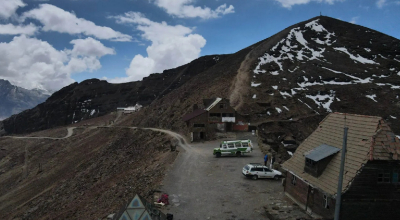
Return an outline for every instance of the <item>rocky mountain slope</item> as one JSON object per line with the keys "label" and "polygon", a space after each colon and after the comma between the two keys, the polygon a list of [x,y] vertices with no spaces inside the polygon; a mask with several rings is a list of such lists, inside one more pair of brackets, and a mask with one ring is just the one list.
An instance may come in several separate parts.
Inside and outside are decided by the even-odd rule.
{"label": "rocky mountain slope", "polygon": [[5,133],[24,133],[46,129],[54,127],[76,123],[83,120],[104,115],[112,111],[115,111],[117,107],[133,106],[137,103],[145,106],[149,104],[153,101],[159,99],[187,82],[199,73],[214,66],[219,61],[224,60],[225,55],[215,55],[202,57],[187,64],[171,70],[166,70],[162,73],[153,74],[145,78],[141,81],[118,84],[111,84],[103,80],[94,79],[86,80],[80,83],[71,84],[52,94],[47,101],[34,108],[17,115],[14,115],[8,119],[3,121]]}
{"label": "rocky mountain slope", "polygon": [[0,79],[0,121],[14,114],[17,114],[27,109],[32,108],[45,101],[50,95],[45,93],[46,92],[36,89],[32,90],[28,90],[17,86],[12,85],[9,81]]}
{"label": "rocky mountain slope", "polygon": [[[400,125],[398,121],[400,108],[400,40],[364,27],[323,16],[319,16],[292,26],[266,39],[233,54],[221,56],[218,62],[211,56],[202,57],[184,66],[158,74],[154,74],[140,82],[135,82],[117,85],[110,85],[103,81],[91,80],[69,86],[56,93],[45,103],[30,111],[15,116],[4,122],[4,130],[9,133],[18,133],[42,129],[58,125],[69,124],[75,121],[87,118],[94,109],[97,116],[113,110],[119,105],[134,104],[138,101],[146,107],[131,121],[133,125],[164,127],[185,133],[188,129],[181,119],[184,114],[191,112],[195,103],[201,107],[203,98],[221,97],[230,99],[231,103],[240,114],[247,115],[251,122],[257,125],[270,122],[289,121],[296,123],[300,119],[314,117],[313,123],[299,123],[299,132],[313,130],[322,116],[334,111],[381,116],[388,120],[396,133],[400,134]],[[290,133],[288,128],[283,124],[283,129]],[[309,133],[297,134],[306,137]],[[23,126],[26,121],[29,126]]]}
{"label": "rocky mountain slope", "polygon": [[[230,56],[210,69],[199,74],[187,83],[160,100],[154,101],[148,108],[141,112],[133,124],[151,125],[171,128],[183,132],[187,131],[186,125],[181,121],[181,116],[191,111],[194,104],[201,106],[201,99],[205,98],[218,97],[230,98],[232,104],[241,114],[250,116],[250,121],[256,124],[275,124],[281,127],[280,132],[295,136],[299,142],[310,134],[325,115],[330,112],[342,112],[383,116],[390,124],[395,133],[400,134],[400,124],[398,120],[400,109],[400,40],[367,28],[324,16],[319,16],[289,27],[275,35]],[[273,132],[277,129],[272,130],[266,126],[262,126],[264,133]],[[293,134],[292,126],[298,129],[297,134]]]}

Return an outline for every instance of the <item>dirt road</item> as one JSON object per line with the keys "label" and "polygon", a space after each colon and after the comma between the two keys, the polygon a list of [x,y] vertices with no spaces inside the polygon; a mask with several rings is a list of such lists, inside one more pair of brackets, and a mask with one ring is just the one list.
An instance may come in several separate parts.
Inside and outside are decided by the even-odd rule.
{"label": "dirt road", "polygon": [[263,156],[256,143],[256,139],[248,133],[243,136],[237,138],[251,138],[255,146],[253,152],[242,157],[225,157],[217,158],[212,155],[212,149],[219,145],[219,141],[191,144],[190,148],[184,152],[180,153],[173,166],[165,178],[162,190],[170,195],[170,201],[171,205],[164,211],[174,214],[174,219],[181,220],[193,219],[244,220],[269,219],[264,214],[263,205],[277,197],[282,198],[283,189],[280,181],[265,179],[260,179],[255,181],[244,177],[241,172],[244,165],[248,163],[263,162]]}
{"label": "dirt road", "polygon": [[23,139],[44,139],[57,140],[66,139],[72,136],[73,134],[74,129],[76,129],[76,127],[68,127],[67,130],[67,135],[63,137],[59,138],[51,137],[36,137],[20,136],[2,136],[5,138]]}

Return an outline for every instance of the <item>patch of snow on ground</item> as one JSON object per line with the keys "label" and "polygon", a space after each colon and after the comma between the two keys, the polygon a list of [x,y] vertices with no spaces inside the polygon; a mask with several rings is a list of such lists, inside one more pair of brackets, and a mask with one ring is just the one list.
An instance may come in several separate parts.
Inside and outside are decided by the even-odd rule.
{"label": "patch of snow on ground", "polygon": [[370,52],[371,52],[371,49],[367,48],[364,48],[365,51]]}
{"label": "patch of snow on ground", "polygon": [[400,76],[400,71],[396,74],[399,76]]}
{"label": "patch of snow on ground", "polygon": [[[372,79],[369,77],[365,78],[367,79],[362,79],[358,77],[353,76],[349,74],[344,73],[339,71],[334,70],[324,67],[322,67],[322,68],[330,71],[336,73],[345,75],[353,79],[354,80],[353,83],[362,83],[360,84],[368,83],[372,83],[373,79]],[[352,84],[347,82],[346,82],[342,82],[343,84],[341,85],[343,85]]]}
{"label": "patch of snow on ground", "polygon": [[291,97],[292,97],[292,95],[285,91],[284,92],[280,91],[279,91],[282,96],[282,97],[286,99],[286,96]]}
{"label": "patch of snow on ground", "polygon": [[269,73],[272,75],[279,75],[279,72],[278,71],[274,71]]}
{"label": "patch of snow on ground", "polygon": [[337,96],[336,99],[337,101],[341,101]]}
{"label": "patch of snow on ground", "polygon": [[95,111],[97,110],[93,109],[90,114],[90,116],[92,116],[97,112]]}
{"label": "patch of snow on ground", "polygon": [[298,93],[293,89],[291,89],[292,96],[296,94]]}
{"label": "patch of snow on ground", "polygon": [[271,51],[275,51],[279,45],[285,41],[285,39],[283,39],[275,45],[271,50]]}
{"label": "patch of snow on ground", "polygon": [[257,83],[251,82],[251,87],[259,87],[257,86],[261,85],[261,83]]}
{"label": "patch of snow on ground", "polygon": [[311,27],[311,29],[317,32],[320,32],[327,31],[322,25],[318,23],[319,19],[315,20],[314,20],[304,25],[307,27]]}
{"label": "patch of snow on ground", "polygon": [[372,76],[374,77],[383,78],[390,77],[388,76],[382,75],[378,76],[374,74]]}
{"label": "patch of snow on ground", "polygon": [[286,152],[291,156],[293,156],[293,153],[289,151]]}
{"label": "patch of snow on ground", "polygon": [[377,102],[379,101],[375,100],[376,96],[375,94],[371,95],[366,95],[366,97],[371,99],[376,102]]}
{"label": "patch of snow on ground", "polygon": [[[296,68],[292,70],[288,69],[288,71],[292,73],[298,69],[300,67],[296,66],[298,67],[294,67]],[[400,72],[399,73],[400,75]]]}
{"label": "patch of snow on ground", "polygon": [[380,64],[378,63],[377,63],[371,60],[365,58],[357,54],[357,56],[355,56],[347,51],[347,49],[342,47],[343,48],[332,48],[334,49],[345,53],[350,56],[350,58],[361,63],[366,64]]}
{"label": "patch of snow on ground", "polygon": [[282,64],[280,63],[281,57],[276,58],[276,57],[270,55],[270,54],[267,53],[263,56],[259,58],[260,61],[254,71],[253,71],[255,74],[264,73],[267,71],[263,70],[260,69],[262,65],[264,65],[268,63],[275,62],[280,68],[280,70],[284,70],[282,68]]}
{"label": "patch of snow on ground", "polygon": [[391,115],[389,116],[393,119],[397,119],[397,117]]}
{"label": "patch of snow on ground", "polygon": [[251,97],[254,99],[256,99],[256,94],[255,94]]}
{"label": "patch of snow on ground", "polygon": [[272,86],[272,88],[276,90],[278,87],[279,86]]}
{"label": "patch of snow on ground", "polygon": [[301,32],[299,27],[297,28],[295,28],[291,30],[289,35],[294,35],[297,41],[304,46],[307,47],[308,42],[304,39],[302,32]]}
{"label": "patch of snow on ground", "polygon": [[400,62],[400,60],[397,60],[395,57],[394,59],[395,61]]}
{"label": "patch of snow on ground", "polygon": [[329,112],[332,112],[331,108],[330,110],[330,105],[331,105],[335,98],[335,96],[331,93],[330,95],[326,94],[327,95],[318,95],[320,94],[313,96],[315,95],[306,95],[306,97],[312,99],[318,106],[322,106],[324,108]]}
{"label": "patch of snow on ground", "polygon": [[280,108],[276,107],[275,108],[278,113],[281,113],[282,111]]}
{"label": "patch of snow on ground", "polygon": [[267,113],[268,115],[272,115],[271,114],[268,110]]}
{"label": "patch of snow on ground", "polygon": [[302,88],[316,85],[325,85],[322,83],[316,82],[310,83],[312,82],[304,82],[300,83],[296,83]]}
{"label": "patch of snow on ground", "polygon": [[395,71],[395,68],[390,68],[390,71]]}
{"label": "patch of snow on ground", "polygon": [[312,41],[313,39],[316,43],[324,45],[322,44],[325,44],[325,42],[320,40],[317,38],[312,38]]}
{"label": "patch of snow on ground", "polygon": [[381,86],[391,86],[391,89],[400,89],[400,86],[389,84],[391,83],[385,83],[387,84],[383,83],[376,83],[376,85]]}
{"label": "patch of snow on ground", "polygon": [[381,58],[386,59],[388,59],[380,54],[378,54]]}
{"label": "patch of snow on ground", "polygon": [[284,108],[288,111],[290,110],[285,106],[282,107]]}
{"label": "patch of snow on ground", "polygon": [[272,96],[275,94],[273,93],[268,94],[271,96]]}

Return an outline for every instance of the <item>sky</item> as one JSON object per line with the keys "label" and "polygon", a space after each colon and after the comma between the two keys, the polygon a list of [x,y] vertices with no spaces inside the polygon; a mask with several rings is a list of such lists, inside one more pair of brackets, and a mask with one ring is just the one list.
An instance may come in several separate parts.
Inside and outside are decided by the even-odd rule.
{"label": "sky", "polygon": [[367,27],[400,39],[400,0],[0,0],[0,79],[9,80],[12,84],[28,89],[40,88],[49,91],[55,91],[74,82],[80,82],[86,79],[95,78],[106,80],[113,84],[141,80],[152,73],[160,73],[164,70],[181,66],[203,55],[234,53],[259,41],[267,38],[292,25],[316,17],[320,14]]}

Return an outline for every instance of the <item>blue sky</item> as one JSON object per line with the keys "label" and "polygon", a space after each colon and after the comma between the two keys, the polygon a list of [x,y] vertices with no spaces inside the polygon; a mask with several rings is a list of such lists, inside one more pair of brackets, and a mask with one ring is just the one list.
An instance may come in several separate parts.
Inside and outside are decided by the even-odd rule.
{"label": "blue sky", "polygon": [[400,39],[400,0],[62,0],[0,0],[0,78],[9,80],[14,84],[28,89],[41,88],[54,91],[75,81],[80,81],[90,78],[106,79],[111,82],[116,83],[139,80],[153,72],[159,72],[182,65],[204,55],[233,53],[270,36],[296,23],[318,16],[320,12],[324,15],[361,25]]}

